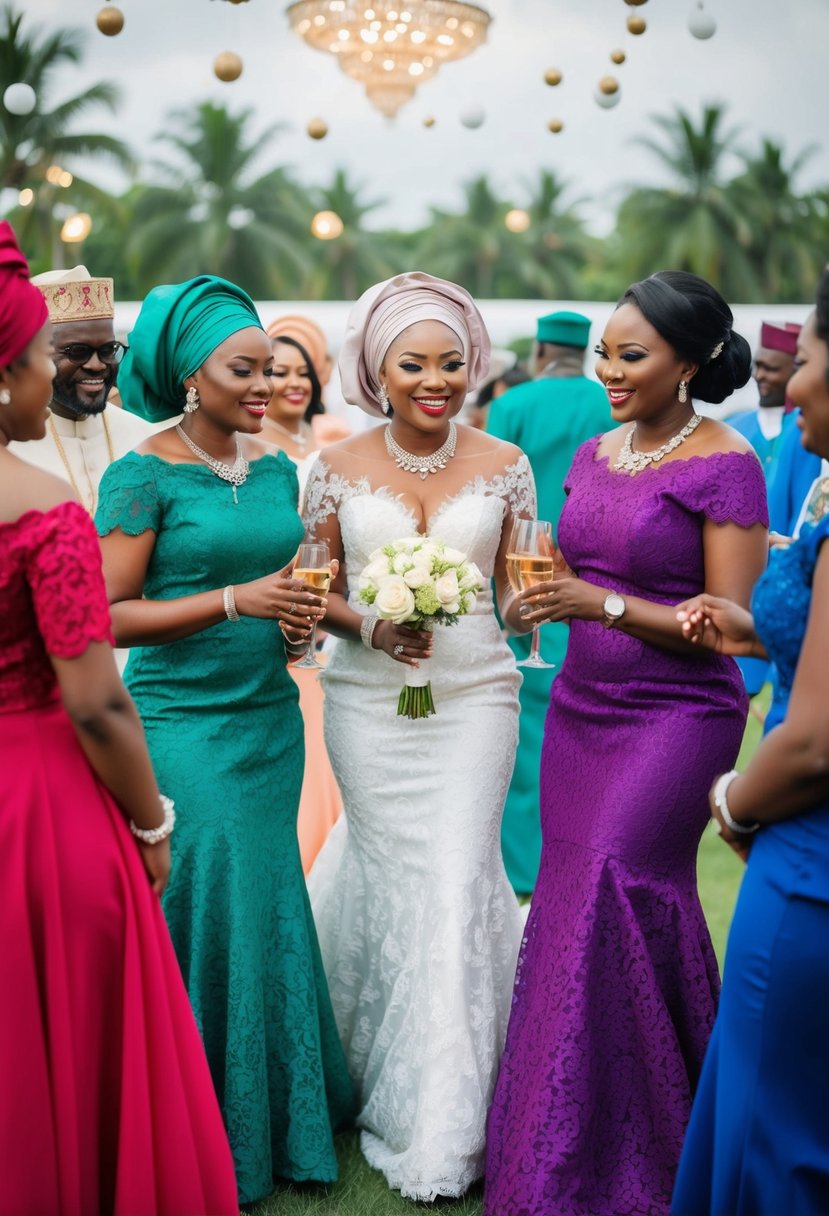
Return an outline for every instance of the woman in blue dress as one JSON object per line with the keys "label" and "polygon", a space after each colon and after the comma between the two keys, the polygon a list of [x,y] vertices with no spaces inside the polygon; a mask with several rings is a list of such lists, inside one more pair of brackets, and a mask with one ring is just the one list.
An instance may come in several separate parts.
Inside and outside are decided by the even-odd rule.
{"label": "woman in blue dress", "polygon": [[[721,1002],[693,1110],[674,1193],[673,1216],[815,1216],[829,1212],[829,1020],[829,640],[829,517],[805,528],[792,546],[772,552],[768,569],[755,588],[751,614],[726,601],[700,596],[679,608],[686,636],[729,653],[772,657],[789,700],[785,720],[766,736],[744,774],[722,774],[711,790],[712,813],[726,841],[748,862],[729,939]],[[798,347],[798,368],[788,388],[803,412],[798,422],[804,447],[822,456],[829,456],[829,267],[819,282],[816,311],[805,324]]]}

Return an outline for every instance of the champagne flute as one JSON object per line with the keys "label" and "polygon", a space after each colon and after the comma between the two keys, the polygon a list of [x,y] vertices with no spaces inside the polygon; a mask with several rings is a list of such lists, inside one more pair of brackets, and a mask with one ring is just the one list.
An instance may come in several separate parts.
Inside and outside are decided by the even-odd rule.
{"label": "champagne flute", "polygon": [[[514,524],[506,558],[508,579],[516,593],[521,593],[542,582],[552,580],[554,570],[554,543],[552,535],[552,526],[548,521],[517,519]],[[518,667],[548,669],[556,666],[547,662],[540,656],[540,641],[539,626],[537,622],[533,625],[530,655],[517,663]]]}
{"label": "champagne flute", "polygon": [[[329,546],[325,543],[302,543],[298,550],[292,577],[303,582],[316,591],[327,592],[331,579],[330,557]],[[308,648],[301,660],[294,665],[296,668],[323,670],[323,665],[318,662],[315,655],[316,633],[316,619],[312,627]]]}

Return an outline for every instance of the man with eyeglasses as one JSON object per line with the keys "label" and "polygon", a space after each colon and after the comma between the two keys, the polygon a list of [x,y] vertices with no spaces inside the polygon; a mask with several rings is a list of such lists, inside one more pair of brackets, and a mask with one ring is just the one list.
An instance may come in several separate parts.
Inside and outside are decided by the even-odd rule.
{"label": "man with eyeglasses", "polygon": [[53,328],[54,359],[56,370],[46,436],[42,440],[21,445],[8,445],[23,459],[68,480],[83,505],[93,515],[97,504],[99,482],[109,464],[140,444],[153,429],[144,420],[108,403],[124,348],[114,335],[113,281],[109,278],[93,278],[83,265],[71,269],[44,273],[32,279],[44,294]]}

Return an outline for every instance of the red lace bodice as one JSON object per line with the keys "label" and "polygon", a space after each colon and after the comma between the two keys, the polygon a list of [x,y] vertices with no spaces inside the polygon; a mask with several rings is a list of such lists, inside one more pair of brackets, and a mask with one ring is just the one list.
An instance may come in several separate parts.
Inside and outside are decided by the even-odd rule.
{"label": "red lace bodice", "polygon": [[113,641],[98,539],[92,522],[80,504],[70,500],[45,512],[29,511],[12,523],[0,524],[0,713],[29,709],[57,698],[56,680],[48,655],[67,660],[81,655],[92,641]]}

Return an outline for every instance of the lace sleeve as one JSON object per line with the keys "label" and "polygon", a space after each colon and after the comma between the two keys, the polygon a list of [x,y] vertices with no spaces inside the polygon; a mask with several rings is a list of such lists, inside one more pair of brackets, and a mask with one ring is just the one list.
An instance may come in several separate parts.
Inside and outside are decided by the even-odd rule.
{"label": "lace sleeve", "polygon": [[159,532],[163,512],[155,476],[154,460],[131,452],[109,466],[100,482],[98,506],[95,517],[95,525],[100,536],[106,536],[116,528],[131,536],[136,536],[148,530]]}
{"label": "lace sleeve", "polygon": [[26,572],[39,629],[48,653],[59,659],[73,659],[84,653],[90,643],[104,641],[114,645],[110,622],[109,606],[102,572],[101,554],[95,529],[86,511],[77,502],[67,502],[40,517],[40,522],[27,553]]}
{"label": "lace sleeve", "polygon": [[537,510],[537,498],[534,478],[528,457],[522,453],[518,460],[504,469],[493,481],[495,493],[505,501],[513,515],[535,518]]}
{"label": "lace sleeve", "polygon": [[312,541],[316,536],[318,530],[332,515],[336,515],[343,501],[358,490],[367,486],[365,479],[356,483],[350,482],[340,474],[334,473],[329,465],[320,457],[312,467],[305,488],[303,510],[303,522],[308,536]]}
{"label": "lace sleeve", "polygon": [[[733,523],[748,528],[758,523],[768,526],[768,510],[766,484],[762,465],[753,451],[745,452],[730,451],[718,453],[705,457],[694,457],[678,463],[676,480],[673,485],[673,494],[689,509],[702,513],[717,524]],[[704,474],[700,476],[700,463]]]}

